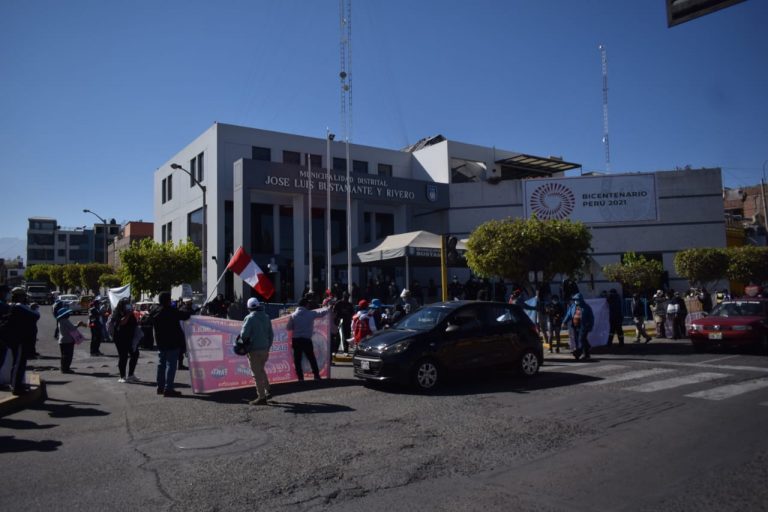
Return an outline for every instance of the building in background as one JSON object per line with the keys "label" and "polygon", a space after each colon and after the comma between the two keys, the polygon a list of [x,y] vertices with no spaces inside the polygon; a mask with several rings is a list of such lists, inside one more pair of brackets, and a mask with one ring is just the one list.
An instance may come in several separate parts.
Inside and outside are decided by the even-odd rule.
{"label": "building in background", "polygon": [[56,219],[44,217],[30,217],[27,232],[27,265],[40,264],[96,263],[106,263],[105,232],[108,240],[118,234],[120,227],[113,219],[107,224],[94,224],[92,229],[85,226],[71,228],[58,225]]}
{"label": "building in background", "polygon": [[133,243],[148,238],[153,238],[153,230],[154,224],[150,222],[136,221],[129,221],[120,229],[117,236],[110,241],[108,256],[109,265],[116,269],[120,267],[120,252],[126,249]]}
{"label": "building in background", "polygon": [[25,268],[23,259],[20,256],[13,259],[0,258],[0,284],[6,285],[11,288],[21,285],[24,279]]}
{"label": "building in background", "polygon": [[[678,251],[693,247],[724,247],[726,243],[720,168],[566,177],[564,172],[581,167],[557,157],[545,157],[452,141],[440,135],[426,138],[401,151],[351,144],[351,250],[394,233],[422,230],[465,238],[480,224],[488,220],[536,215],[581,220],[593,231],[593,265],[584,281],[584,291],[590,295],[617,286],[603,278],[600,267],[618,261],[629,251],[662,261],[671,288],[685,289],[689,284],[675,274],[673,260]],[[332,282],[347,283],[346,149],[344,142],[330,141],[330,162],[326,156],[329,140],[216,123],[157,169],[154,178],[155,239],[162,242],[191,239],[202,247],[202,191],[188,175],[170,165],[179,164],[207,188],[206,285],[209,295],[235,249],[242,245],[263,270],[275,266],[280,294],[272,300],[296,300],[309,282],[311,217],[313,289],[323,291],[326,281],[326,189],[330,178],[331,208]],[[362,287],[373,278],[395,279],[399,287],[404,287],[404,268],[385,266],[355,266],[350,279]],[[230,296],[250,296],[250,289],[228,272],[217,290]],[[437,267],[412,269],[411,276],[423,283],[431,278],[440,283]],[[469,269],[452,269],[463,281],[469,277]],[[307,191],[312,190],[311,216]]]}

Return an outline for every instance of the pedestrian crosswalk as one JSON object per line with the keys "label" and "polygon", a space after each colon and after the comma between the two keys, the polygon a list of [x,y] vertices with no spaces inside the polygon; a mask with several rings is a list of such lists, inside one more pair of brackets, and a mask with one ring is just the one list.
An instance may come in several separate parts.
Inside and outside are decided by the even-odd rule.
{"label": "pedestrian crosswalk", "polygon": [[[768,406],[766,399],[768,390],[768,377],[759,377],[736,371],[728,371],[734,367],[724,368],[727,372],[717,371],[695,371],[701,369],[711,369],[712,365],[681,365],[671,368],[667,367],[633,368],[631,364],[593,363],[574,363],[546,366],[541,369],[545,372],[565,372],[596,378],[580,385],[595,387],[617,387],[623,391],[642,393],[650,393],[680,389],[682,396],[696,400],[721,401],[753,393],[760,406]],[[751,368],[751,370],[761,370],[764,375],[768,370],[760,368]]]}

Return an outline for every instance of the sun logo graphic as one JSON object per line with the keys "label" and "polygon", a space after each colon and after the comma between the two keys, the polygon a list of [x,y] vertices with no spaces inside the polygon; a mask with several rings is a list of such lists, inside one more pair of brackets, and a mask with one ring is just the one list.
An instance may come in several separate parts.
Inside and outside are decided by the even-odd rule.
{"label": "sun logo graphic", "polygon": [[555,219],[559,220],[567,218],[574,211],[575,201],[575,196],[571,189],[559,183],[547,183],[536,188],[531,195],[529,203],[531,211],[540,219]]}

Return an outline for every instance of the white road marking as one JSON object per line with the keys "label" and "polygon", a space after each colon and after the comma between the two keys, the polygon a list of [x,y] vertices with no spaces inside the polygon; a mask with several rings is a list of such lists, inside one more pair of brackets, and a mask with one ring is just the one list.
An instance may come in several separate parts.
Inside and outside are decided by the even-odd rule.
{"label": "white road marking", "polygon": [[572,364],[566,364],[555,366],[546,366],[541,368],[541,371],[561,371],[574,372],[589,371],[589,373],[600,373],[623,369],[627,367],[624,365],[591,363],[574,363]]}
{"label": "white road marking", "polygon": [[709,364],[719,361],[721,361],[738,357],[741,357],[738,355],[732,355],[730,356],[722,357],[704,361],[699,362],[698,364],[702,365]]}
{"label": "white road marking", "polygon": [[598,381],[586,383],[586,385],[600,385],[638,379],[672,372],[675,370],[659,368],[653,368],[651,369],[634,371],[610,377]]}
{"label": "white road marking", "polygon": [[724,378],[729,376],[728,374],[703,372],[705,373],[700,373],[651,382],[626,388],[626,390],[641,392],[653,392],[675,388],[681,386],[693,384]]}
{"label": "white road marking", "polygon": [[686,397],[706,399],[707,400],[721,400],[733,397],[745,393],[768,387],[768,378],[760,378],[727,385],[718,387],[698,392],[685,395]]}

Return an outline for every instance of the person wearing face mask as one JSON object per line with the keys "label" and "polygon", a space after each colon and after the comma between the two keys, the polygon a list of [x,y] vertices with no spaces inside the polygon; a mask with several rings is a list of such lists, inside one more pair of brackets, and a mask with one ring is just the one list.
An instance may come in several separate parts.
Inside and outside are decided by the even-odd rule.
{"label": "person wearing face mask", "polygon": [[590,344],[588,340],[588,335],[592,330],[594,326],[594,315],[592,309],[585,301],[581,293],[576,293],[572,298],[573,302],[570,305],[563,320],[563,325],[569,328],[569,341],[573,356],[578,361],[583,354],[585,360],[590,360]]}
{"label": "person wearing face mask", "polygon": [[[133,346],[134,335],[138,324],[136,319],[132,311],[132,306],[129,298],[121,298],[114,312],[115,318],[114,342],[118,352],[118,367],[120,375],[118,383],[136,382],[140,381],[134,375],[139,355],[138,347]],[[126,365],[128,371],[126,376]]]}

